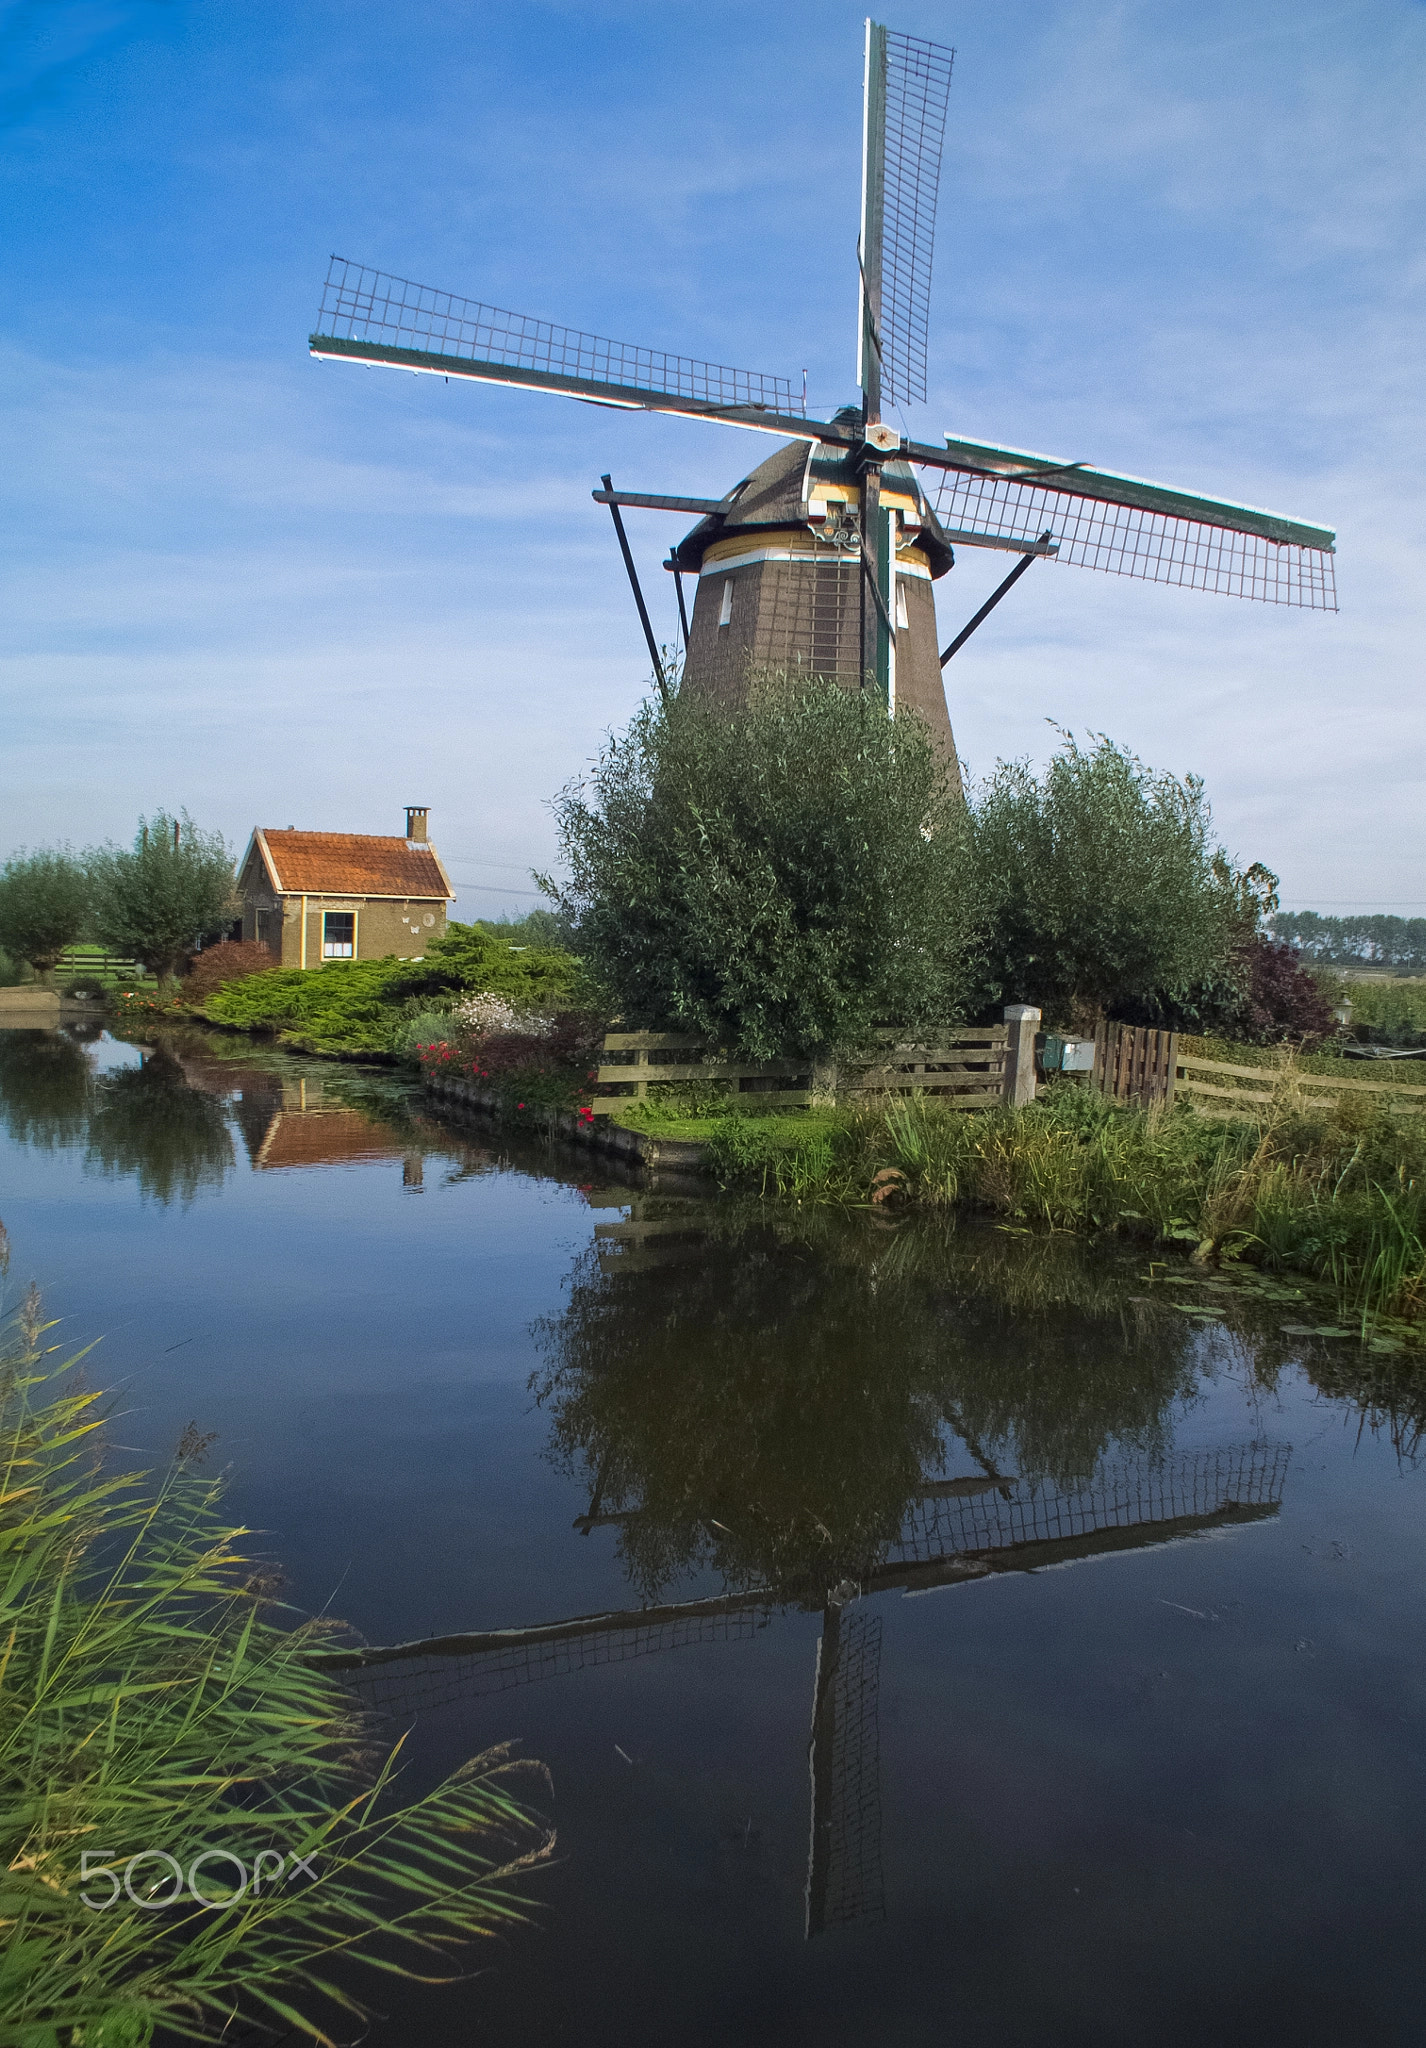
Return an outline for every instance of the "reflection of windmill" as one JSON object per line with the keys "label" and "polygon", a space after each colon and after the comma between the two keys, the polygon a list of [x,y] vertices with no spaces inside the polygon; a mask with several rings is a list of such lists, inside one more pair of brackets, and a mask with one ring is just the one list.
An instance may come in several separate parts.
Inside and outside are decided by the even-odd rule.
{"label": "reflection of windmill", "polygon": [[[1317,609],[1335,609],[1332,532],[1283,517],[1071,463],[947,435],[943,446],[917,442],[883,418],[883,407],[925,400],[930,271],[952,52],[866,23],[858,356],[861,401],[826,420],[812,419],[789,381],[616,342],[463,299],[333,257],[311,354],[561,394],[614,407],[700,418],[779,435],[786,445],[718,500],[616,491],[607,476],[597,498],[610,506],[658,681],[667,684],[620,516],[621,505],[703,515],[666,566],[699,579],[691,624],[676,580],[689,686],[726,696],[744,687],[750,667],[792,665],[878,690],[890,711],[910,706],[926,717],[952,751],[941,668],[1038,554],[1144,579]],[[1007,550],[1020,561],[943,654],[939,654],[931,583],[952,567],[954,545]],[[937,516],[919,476],[928,470],[941,479]]]}
{"label": "reflection of windmill", "polygon": [[[925,1482],[895,1541],[868,1565],[859,1584],[844,1582],[826,1595],[814,1683],[810,1744],[811,1813],[806,1927],[809,1936],[852,1920],[881,1917],[878,1694],[881,1624],[864,1609],[846,1611],[863,1596],[969,1583],[1001,1573],[1030,1571],[1261,1521],[1276,1515],[1287,1475],[1290,1446],[1259,1443],[1190,1453],[1159,1465],[1103,1468],[1084,1488],[1028,1487],[1003,1474]],[[572,1617],[531,1627],[470,1632],[395,1645],[318,1654],[324,1668],[344,1673],[374,1708],[400,1715],[505,1692],[534,1681],[700,1643],[751,1637],[788,1596],[765,1586],[704,1599]],[[582,1530],[632,1519],[639,1509],[602,1515],[596,1498],[574,1525]]]}

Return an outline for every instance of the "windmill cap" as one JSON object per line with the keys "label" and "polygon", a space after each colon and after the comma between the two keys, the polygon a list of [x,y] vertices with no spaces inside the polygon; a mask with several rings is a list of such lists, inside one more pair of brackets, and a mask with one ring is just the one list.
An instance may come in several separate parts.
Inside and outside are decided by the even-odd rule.
{"label": "windmill cap", "polygon": [[[835,445],[797,440],[785,444],[729,492],[716,511],[703,517],[672,552],[672,561],[685,573],[699,573],[707,549],[718,541],[761,530],[794,527],[812,528],[808,515],[809,502],[820,486],[831,484],[858,490],[860,478],[852,452]],[[951,568],[954,556],[922,487],[908,463],[893,458],[883,466],[883,488],[912,498],[921,509],[921,529],[915,544],[926,555],[933,579]],[[860,408],[843,408],[860,422]]]}

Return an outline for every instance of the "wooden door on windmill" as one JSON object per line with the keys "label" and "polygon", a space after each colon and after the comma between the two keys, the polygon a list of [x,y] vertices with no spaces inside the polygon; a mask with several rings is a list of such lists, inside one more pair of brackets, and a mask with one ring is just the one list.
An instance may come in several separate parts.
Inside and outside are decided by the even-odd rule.
{"label": "wooden door on windmill", "polygon": [[1166,1107],[1173,1101],[1177,1052],[1177,1033],[1115,1023],[1101,1023],[1096,1027],[1093,1084],[1098,1091],[1114,1099],[1147,1108],[1158,1105]]}

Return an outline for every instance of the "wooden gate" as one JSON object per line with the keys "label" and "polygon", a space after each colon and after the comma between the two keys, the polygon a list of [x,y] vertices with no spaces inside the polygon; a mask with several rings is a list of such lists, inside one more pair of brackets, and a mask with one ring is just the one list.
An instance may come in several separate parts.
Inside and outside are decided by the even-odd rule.
{"label": "wooden gate", "polygon": [[1102,1023],[1096,1028],[1093,1085],[1104,1095],[1145,1108],[1157,1105],[1166,1107],[1173,1101],[1177,1060],[1177,1033],[1114,1023]]}

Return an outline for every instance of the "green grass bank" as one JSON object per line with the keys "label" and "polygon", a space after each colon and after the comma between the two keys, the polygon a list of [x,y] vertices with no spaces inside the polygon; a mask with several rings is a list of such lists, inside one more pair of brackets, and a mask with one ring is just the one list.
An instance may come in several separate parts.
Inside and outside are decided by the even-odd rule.
{"label": "green grass bank", "polygon": [[1131,1236],[1209,1262],[1241,1262],[1272,1271],[1298,1272],[1332,1285],[1340,1312],[1394,1342],[1415,1342],[1426,1328],[1426,1115],[1394,1113],[1388,1100],[1353,1096],[1325,1114],[1295,1109],[1288,1094],[1259,1120],[1212,1118],[1184,1105],[1159,1114],[1118,1106],[1071,1084],[1054,1084],[1032,1106],[970,1114],[948,1110],[929,1097],[901,1099],[886,1105],[770,1115],[680,1116],[673,1105],[630,1105],[619,1120],[655,1135],[703,1139],[723,1183],[801,1202],[830,1201],[895,1209],[982,1211],[1019,1228]]}

